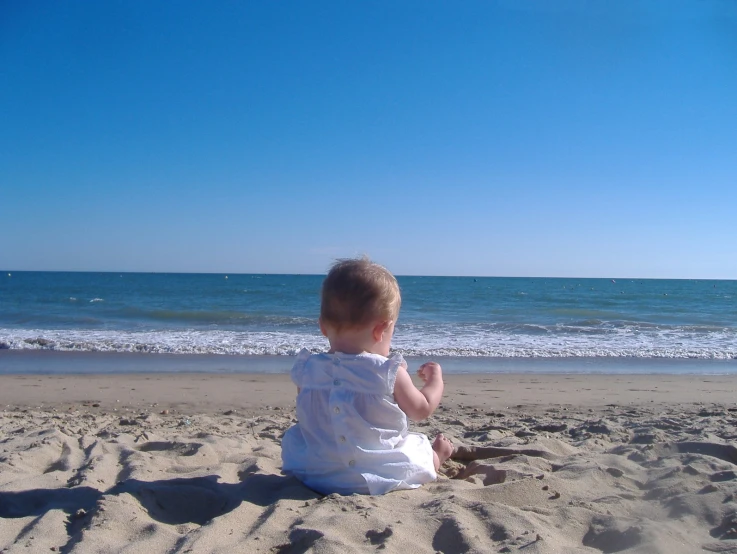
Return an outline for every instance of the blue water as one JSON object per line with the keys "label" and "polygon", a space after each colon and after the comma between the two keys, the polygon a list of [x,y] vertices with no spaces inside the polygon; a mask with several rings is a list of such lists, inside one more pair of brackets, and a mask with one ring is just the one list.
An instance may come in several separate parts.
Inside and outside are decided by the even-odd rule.
{"label": "blue water", "polygon": [[[608,279],[398,277],[404,300],[392,347],[407,356],[495,357],[512,359],[593,358],[737,360],[737,281]],[[321,276],[285,275],[88,273],[13,272],[0,274],[0,349],[195,354],[293,355],[303,347],[319,350],[327,346],[317,327]]]}

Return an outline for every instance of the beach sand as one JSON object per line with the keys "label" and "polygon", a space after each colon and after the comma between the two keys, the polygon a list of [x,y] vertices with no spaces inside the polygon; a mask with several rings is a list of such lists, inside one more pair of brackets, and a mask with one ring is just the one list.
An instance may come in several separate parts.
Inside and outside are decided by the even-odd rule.
{"label": "beach sand", "polygon": [[126,375],[0,375],[0,553],[41,552],[339,553],[359,552],[446,553],[478,552],[573,553],[654,552],[662,553],[737,552],[737,376],[639,375],[447,375],[444,403],[430,419],[412,428],[431,436],[442,431],[459,447],[439,480],[416,490],[395,492],[382,496],[320,496],[280,472],[280,437],[294,420],[294,389],[286,375],[232,374],[130,374]]}

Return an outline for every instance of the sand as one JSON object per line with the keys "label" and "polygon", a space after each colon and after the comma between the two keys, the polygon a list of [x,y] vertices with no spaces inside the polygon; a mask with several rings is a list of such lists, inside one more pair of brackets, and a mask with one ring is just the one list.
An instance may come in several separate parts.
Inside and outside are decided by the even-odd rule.
{"label": "sand", "polygon": [[702,552],[737,553],[737,376],[447,375],[446,397],[440,409],[428,420],[412,427],[431,436],[443,431],[459,447],[438,481],[413,491],[400,491],[381,496],[320,496],[280,472],[280,437],[293,421],[294,391],[285,375],[138,375],[0,376],[0,553],[41,552],[263,553],[436,552],[606,553],[621,552],[693,553]]}

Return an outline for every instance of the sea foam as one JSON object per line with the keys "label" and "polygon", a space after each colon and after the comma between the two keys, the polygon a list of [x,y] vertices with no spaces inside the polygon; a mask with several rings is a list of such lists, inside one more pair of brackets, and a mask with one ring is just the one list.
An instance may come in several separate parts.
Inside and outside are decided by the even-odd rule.
{"label": "sea foam", "polygon": [[[709,359],[722,360],[737,359],[737,338],[732,331],[713,331],[693,336],[693,332],[655,331],[647,334],[623,331],[597,335],[494,333],[479,334],[441,332],[429,333],[426,328],[423,332],[398,332],[393,342],[393,351],[408,356],[440,356],[522,358],[611,357]],[[327,340],[317,333],[285,332],[239,332],[219,330],[145,331],[73,330],[22,330],[0,329],[0,348],[66,351],[167,353],[173,354],[293,355],[303,348],[319,352],[327,347]]]}

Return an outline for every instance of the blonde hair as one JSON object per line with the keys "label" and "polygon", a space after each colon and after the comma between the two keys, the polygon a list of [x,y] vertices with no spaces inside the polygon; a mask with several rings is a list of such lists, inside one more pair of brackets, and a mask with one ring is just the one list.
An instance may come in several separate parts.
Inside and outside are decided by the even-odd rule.
{"label": "blonde hair", "polygon": [[382,319],[396,321],[401,303],[401,296],[396,278],[384,267],[371,261],[365,256],[358,259],[342,259],[335,261],[322,285],[320,318],[322,323],[338,330],[359,328]]}

